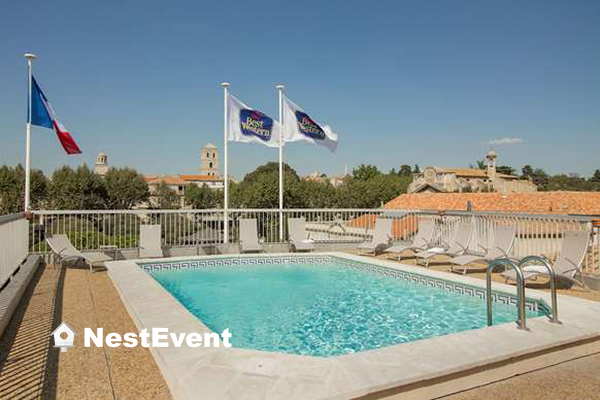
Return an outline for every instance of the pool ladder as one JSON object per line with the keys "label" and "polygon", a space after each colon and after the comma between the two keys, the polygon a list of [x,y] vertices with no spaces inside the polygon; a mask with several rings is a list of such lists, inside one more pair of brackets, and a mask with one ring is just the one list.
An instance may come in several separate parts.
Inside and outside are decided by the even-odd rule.
{"label": "pool ladder", "polygon": [[560,324],[558,317],[556,286],[556,279],[554,271],[550,263],[545,257],[535,256],[527,256],[519,261],[517,265],[513,260],[506,258],[493,260],[488,265],[486,272],[486,289],[487,311],[487,325],[491,327],[493,323],[492,312],[492,284],[491,273],[495,266],[507,266],[515,270],[517,277],[517,292],[518,304],[517,302],[518,315],[517,328],[523,330],[527,330],[526,322],[525,299],[525,282],[523,274],[522,266],[527,263],[533,261],[541,262],[546,268],[550,276],[551,296],[551,313],[550,322]]}

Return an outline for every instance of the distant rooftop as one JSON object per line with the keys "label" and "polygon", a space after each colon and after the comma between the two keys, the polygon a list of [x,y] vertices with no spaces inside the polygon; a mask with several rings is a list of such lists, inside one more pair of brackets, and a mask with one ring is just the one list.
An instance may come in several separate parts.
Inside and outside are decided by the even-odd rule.
{"label": "distant rooftop", "polygon": [[385,209],[433,210],[437,211],[448,210],[467,210],[468,202],[472,203],[472,211],[492,211],[522,213],[590,215],[600,215],[600,192],[553,191],[555,192],[504,193],[423,193],[403,194],[392,200],[385,205]]}

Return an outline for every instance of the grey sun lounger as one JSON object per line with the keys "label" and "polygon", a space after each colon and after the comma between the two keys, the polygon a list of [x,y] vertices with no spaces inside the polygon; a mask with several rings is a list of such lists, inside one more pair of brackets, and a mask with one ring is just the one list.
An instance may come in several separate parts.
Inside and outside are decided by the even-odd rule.
{"label": "grey sun lounger", "polygon": [[[556,277],[556,281],[565,281],[577,284],[587,289],[587,286],[583,280],[581,268],[588,250],[590,233],[586,231],[565,231],[563,234],[562,244],[560,254],[552,266]],[[525,281],[542,276],[548,277],[548,271],[543,265],[526,265],[522,267],[523,273],[523,277]],[[516,275],[515,271],[511,269],[501,274],[508,283],[509,280],[516,281]],[[579,275],[579,279],[576,279],[577,275]]]}
{"label": "grey sun lounger", "polygon": [[140,225],[139,257],[142,258],[160,258],[164,257],[162,246],[161,237],[161,225]]}
{"label": "grey sun lounger", "polygon": [[93,266],[102,264],[107,261],[111,261],[114,259],[101,252],[89,252],[83,253],[76,249],[65,234],[59,234],[46,238],[46,241],[55,255],[58,256],[61,266],[64,262],[82,260],[89,266],[90,270],[93,270]]}
{"label": "grey sun lounger", "polygon": [[449,244],[444,242],[442,247],[433,247],[417,253],[416,255],[417,261],[422,259],[426,260],[425,267],[429,266],[430,259],[436,256],[442,255],[454,258],[465,253],[467,251],[472,231],[472,226],[471,222],[461,222],[456,229],[454,240]]}
{"label": "grey sun lounger", "polygon": [[[385,249],[384,252],[389,253],[388,259],[394,258],[398,260],[401,260],[403,252],[408,251],[416,252],[425,250],[431,247],[431,242],[433,238],[435,227],[435,222],[432,220],[424,220],[419,222],[419,228],[411,243],[398,244]],[[391,255],[395,253],[395,257]]]}
{"label": "grey sun lounger", "polygon": [[254,252],[261,252],[264,250],[258,239],[257,223],[257,219],[239,219],[239,233],[240,251],[241,253]]}
{"label": "grey sun lounger", "polygon": [[494,231],[494,239],[492,244],[490,247],[478,246],[483,250],[483,254],[464,254],[450,260],[451,266],[449,271],[454,272],[455,265],[456,266],[462,267],[462,273],[466,274],[470,264],[477,262],[488,262],[500,258],[509,258],[509,254],[513,246],[516,232],[516,227],[512,226],[497,226]]}
{"label": "grey sun lounger", "polygon": [[294,251],[310,251],[315,250],[314,241],[310,240],[306,228],[305,218],[304,217],[300,218],[289,218],[288,221],[289,237],[290,243]]}
{"label": "grey sun lounger", "polygon": [[376,255],[378,250],[382,250],[386,248],[389,244],[392,238],[391,235],[392,224],[393,220],[391,219],[377,218],[375,227],[373,231],[371,241],[365,242],[358,246],[359,254],[371,254]]}

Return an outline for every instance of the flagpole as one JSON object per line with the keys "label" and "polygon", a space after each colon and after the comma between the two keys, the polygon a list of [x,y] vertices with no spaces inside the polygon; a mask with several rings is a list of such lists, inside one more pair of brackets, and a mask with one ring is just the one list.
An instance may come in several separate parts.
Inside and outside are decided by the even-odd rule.
{"label": "flagpole", "polygon": [[23,55],[27,59],[28,67],[28,112],[26,128],[26,144],[25,167],[25,192],[24,209],[26,212],[30,210],[30,152],[32,109],[32,99],[31,95],[32,91],[32,66],[33,60],[37,57],[31,53],[27,53]]}
{"label": "flagpole", "polygon": [[228,210],[229,206],[228,199],[229,201],[228,192],[229,181],[228,174],[228,138],[229,134],[228,123],[228,91],[230,84],[225,81],[222,85],[224,92],[224,138],[224,242],[226,245],[229,241],[229,215]]}
{"label": "flagpole", "polygon": [[279,140],[280,138],[279,147],[279,217],[280,225],[279,223],[280,242],[283,242],[284,236],[283,209],[283,142],[283,90],[285,86],[281,84],[276,86],[279,93],[279,119],[280,133]]}

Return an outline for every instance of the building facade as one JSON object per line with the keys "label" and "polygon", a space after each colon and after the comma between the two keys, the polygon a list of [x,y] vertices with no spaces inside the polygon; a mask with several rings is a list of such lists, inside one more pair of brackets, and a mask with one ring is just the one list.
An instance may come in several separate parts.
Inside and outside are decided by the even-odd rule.
{"label": "building facade", "polygon": [[486,169],[464,168],[453,168],[427,167],[421,172],[413,175],[413,180],[408,188],[408,193],[445,193],[478,192],[523,193],[538,191],[536,185],[528,179],[521,179],[514,175],[510,175],[501,173],[496,170],[496,162],[497,156],[494,151],[490,151],[486,157]]}

